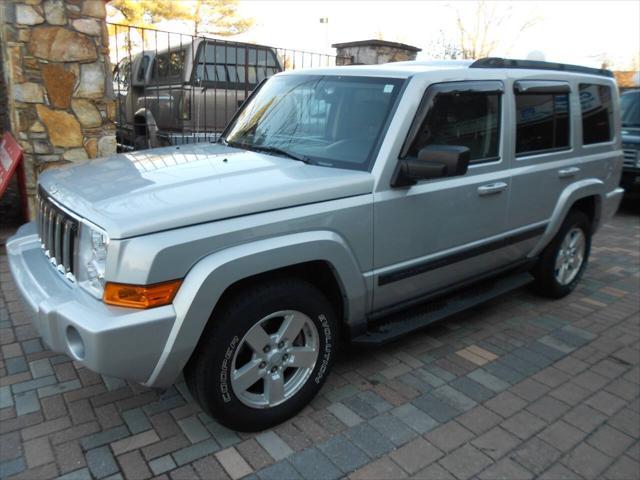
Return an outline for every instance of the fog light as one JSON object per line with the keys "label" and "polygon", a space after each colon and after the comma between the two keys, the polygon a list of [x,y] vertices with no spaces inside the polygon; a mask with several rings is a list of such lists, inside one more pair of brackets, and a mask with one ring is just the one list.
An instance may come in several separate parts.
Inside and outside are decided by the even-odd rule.
{"label": "fog light", "polygon": [[66,333],[67,341],[69,349],[75,358],[79,360],[83,360],[85,355],[85,348],[84,343],[80,334],[76,328],[72,326],[67,326]]}

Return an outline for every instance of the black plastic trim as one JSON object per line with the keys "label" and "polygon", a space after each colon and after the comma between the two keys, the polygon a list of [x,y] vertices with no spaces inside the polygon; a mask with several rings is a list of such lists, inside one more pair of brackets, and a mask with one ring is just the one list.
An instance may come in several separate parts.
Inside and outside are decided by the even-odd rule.
{"label": "black plastic trim", "polygon": [[399,314],[417,306],[439,301],[455,295],[461,291],[479,284],[508,275],[527,272],[537,263],[538,257],[527,258],[484,273],[479,274],[461,281],[403,301],[380,309],[370,313],[367,318],[369,328],[377,326],[388,321],[391,316]]}
{"label": "black plastic trim", "polygon": [[546,224],[541,226],[529,229],[476,247],[472,247],[435,260],[429,260],[413,266],[378,276],[378,285],[381,286],[425,273],[429,271],[453,264],[480,255],[542,235],[546,229]]}
{"label": "black plastic trim", "polygon": [[531,60],[508,59],[495,57],[489,57],[477,60],[470,65],[469,68],[498,68],[527,69],[560,71],[589,74],[613,78],[614,76],[612,71],[605,69],[600,69],[576,65],[551,62]]}
{"label": "black plastic trim", "polygon": [[525,80],[519,80],[514,83],[514,91],[518,94],[537,94],[541,93],[558,94],[567,94],[571,93],[571,88],[569,82],[559,81]]}

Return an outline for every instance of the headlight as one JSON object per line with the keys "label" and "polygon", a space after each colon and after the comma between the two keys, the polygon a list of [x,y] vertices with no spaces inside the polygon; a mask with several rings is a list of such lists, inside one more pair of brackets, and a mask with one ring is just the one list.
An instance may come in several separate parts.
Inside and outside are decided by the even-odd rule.
{"label": "headlight", "polygon": [[102,297],[105,281],[105,271],[107,254],[109,239],[106,233],[97,227],[90,226],[85,223],[83,223],[80,234],[78,261],[78,283],[90,293],[97,297]]}

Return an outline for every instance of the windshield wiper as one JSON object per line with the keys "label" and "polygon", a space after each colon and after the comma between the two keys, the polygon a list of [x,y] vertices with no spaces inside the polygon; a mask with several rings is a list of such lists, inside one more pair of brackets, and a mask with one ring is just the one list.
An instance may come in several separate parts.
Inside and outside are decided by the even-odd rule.
{"label": "windshield wiper", "polygon": [[225,141],[228,146],[250,150],[258,151],[267,153],[271,153],[280,155],[308,164],[310,163],[310,159],[308,157],[301,155],[273,146],[248,144],[239,142],[233,142]]}

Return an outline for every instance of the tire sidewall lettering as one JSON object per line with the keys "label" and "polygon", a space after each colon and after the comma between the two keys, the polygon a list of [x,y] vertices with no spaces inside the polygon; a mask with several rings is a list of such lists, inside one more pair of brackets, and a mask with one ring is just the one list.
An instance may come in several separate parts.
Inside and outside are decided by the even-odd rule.
{"label": "tire sidewall lettering", "polygon": [[320,329],[324,334],[319,336],[324,338],[324,345],[322,345],[322,349],[319,353],[321,357],[321,362],[314,378],[315,384],[320,384],[328,370],[330,363],[333,347],[333,337],[330,323],[324,314],[320,314],[317,318],[318,322],[320,325]]}
{"label": "tire sidewall lettering", "polygon": [[231,387],[229,381],[229,372],[234,351],[238,346],[240,339],[237,335],[232,338],[229,346],[225,352],[220,370],[219,381],[220,392],[223,402],[228,403],[231,401]]}

